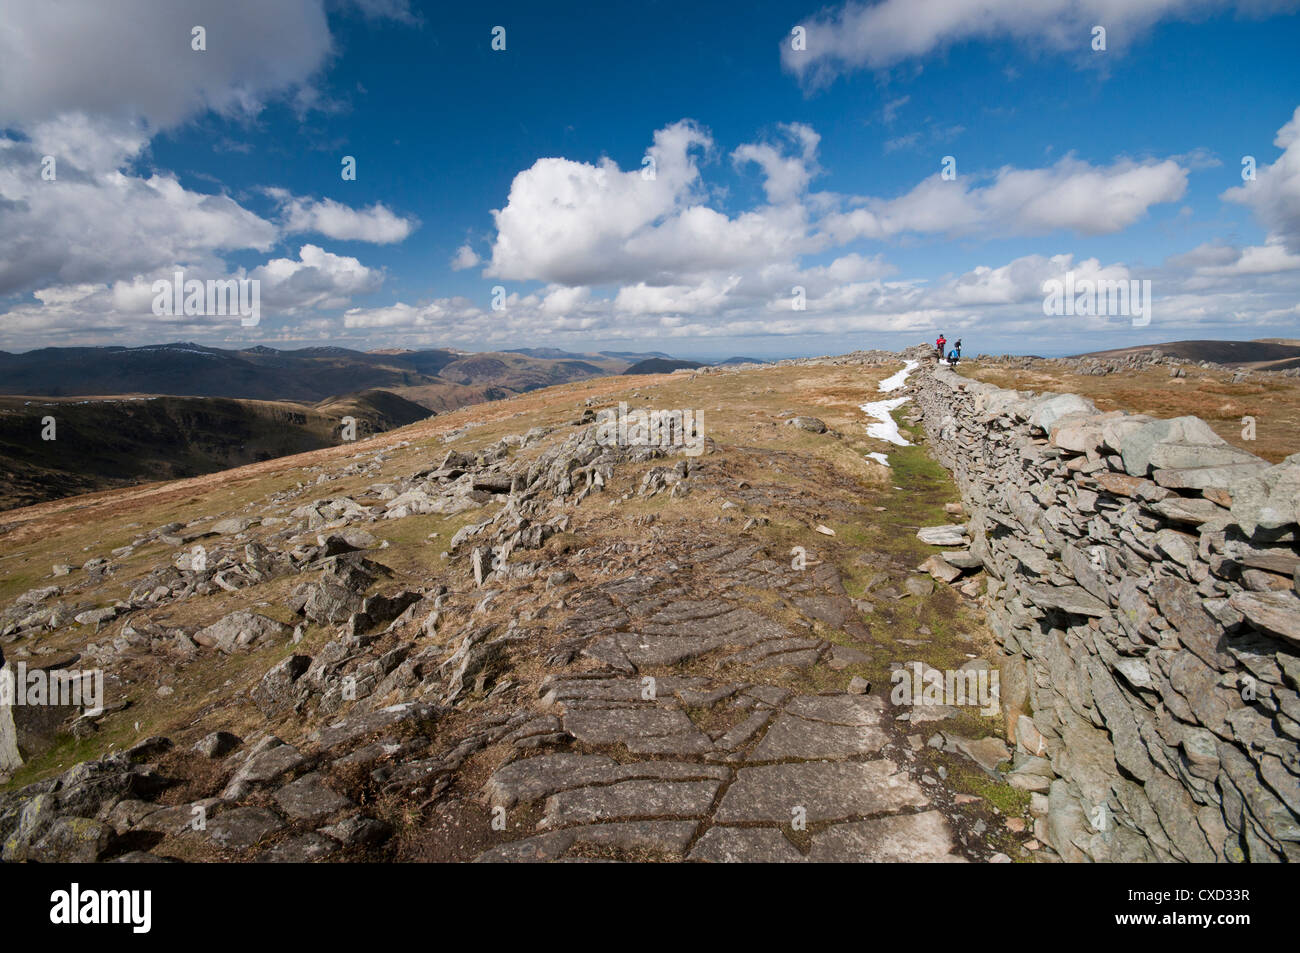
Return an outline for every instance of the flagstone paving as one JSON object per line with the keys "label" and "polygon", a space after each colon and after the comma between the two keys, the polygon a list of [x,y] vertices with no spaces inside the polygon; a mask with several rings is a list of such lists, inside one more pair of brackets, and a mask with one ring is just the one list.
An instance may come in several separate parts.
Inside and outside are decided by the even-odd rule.
{"label": "flagstone paving", "polygon": [[478,861],[556,860],[602,852],[717,862],[879,861],[902,860],[964,861],[953,826],[921,782],[912,747],[902,742],[886,700],[878,695],[791,690],[789,676],[832,662],[831,644],[748,608],[738,587],[761,585],[799,600],[795,606],[842,624],[856,615],[835,574],[795,571],[758,555],[757,547],[733,546],[701,550],[693,562],[712,566],[714,598],[688,598],[689,570],[631,577],[589,590],[575,607],[569,626],[584,639],[582,656],[601,664],[594,672],[552,677],[543,686],[541,702],[572,739],[570,750],[525,754],[494,771],[483,789],[488,804],[513,812],[537,809],[535,829],[479,854]]}

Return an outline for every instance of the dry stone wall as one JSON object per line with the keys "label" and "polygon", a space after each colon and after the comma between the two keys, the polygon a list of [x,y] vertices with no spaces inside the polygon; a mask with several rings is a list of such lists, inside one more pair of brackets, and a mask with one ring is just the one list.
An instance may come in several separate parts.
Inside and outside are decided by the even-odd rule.
{"label": "dry stone wall", "polygon": [[1002,703],[1009,735],[1017,750],[1013,781],[1036,791],[1037,834],[1068,861],[1280,861],[1300,859],[1300,547],[1300,453],[1274,466],[1224,442],[1199,418],[1158,419],[1097,409],[1082,396],[1015,392],[961,377],[945,366],[928,365],[911,382],[933,454],[955,476],[969,513],[969,547],[987,571],[990,621],[1001,647]]}

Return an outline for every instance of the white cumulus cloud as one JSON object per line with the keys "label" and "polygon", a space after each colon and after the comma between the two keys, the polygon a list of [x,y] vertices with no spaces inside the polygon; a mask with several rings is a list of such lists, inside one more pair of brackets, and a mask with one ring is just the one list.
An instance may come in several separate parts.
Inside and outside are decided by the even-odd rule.
{"label": "white cumulus cloud", "polygon": [[355,209],[329,198],[319,199],[290,196],[285,190],[271,189],[270,193],[282,203],[283,229],[286,234],[315,233],[338,240],[353,240],[381,244],[390,244],[405,240],[419,225],[415,217],[401,217],[379,202],[365,208]]}
{"label": "white cumulus cloud", "polygon": [[1031,0],[879,0],[873,3],[851,2],[807,16],[796,23],[805,30],[805,48],[799,51],[788,35],[781,40],[782,66],[807,86],[822,85],[845,73],[860,69],[880,70],[930,54],[962,42],[1014,40],[1054,51],[1078,50],[1080,57],[1091,53],[1092,27],[1103,24],[1107,31],[1107,52],[1114,53],[1160,21],[1183,20],[1231,8],[1252,16],[1297,8],[1293,0]]}
{"label": "white cumulus cloud", "polygon": [[1225,191],[1222,198],[1251,208],[1259,222],[1273,234],[1279,236],[1290,251],[1300,253],[1300,107],[1297,107],[1291,118],[1277,133],[1273,143],[1284,152],[1274,163],[1257,166],[1255,180]]}
{"label": "white cumulus cloud", "polygon": [[961,174],[954,180],[945,180],[937,173],[894,200],[869,197],[853,201],[858,207],[826,217],[821,226],[840,242],[858,238],[883,239],[910,232],[955,235],[992,231],[1002,236],[1043,234],[1062,228],[1088,235],[1115,233],[1136,223],[1154,205],[1178,200],[1185,192],[1188,172],[1172,160],[1136,162],[1122,160],[1105,167],[1066,157],[1050,167],[1037,169],[1001,168],[987,185],[978,185],[979,178]]}

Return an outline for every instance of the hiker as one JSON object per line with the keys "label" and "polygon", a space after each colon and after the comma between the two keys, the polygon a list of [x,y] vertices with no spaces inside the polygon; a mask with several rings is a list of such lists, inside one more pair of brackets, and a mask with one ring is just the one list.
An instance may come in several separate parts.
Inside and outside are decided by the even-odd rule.
{"label": "hiker", "polygon": [[951,366],[957,366],[960,357],[958,349],[954,349],[949,351],[948,356],[948,364]]}
{"label": "hiker", "polygon": [[936,350],[939,360],[942,361],[944,357],[945,351],[946,339],[942,332],[940,332],[936,341]]}

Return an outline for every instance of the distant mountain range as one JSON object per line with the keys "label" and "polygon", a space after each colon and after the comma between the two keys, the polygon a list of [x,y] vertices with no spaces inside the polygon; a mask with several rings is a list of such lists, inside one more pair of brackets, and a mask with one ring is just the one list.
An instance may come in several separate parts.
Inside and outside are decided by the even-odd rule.
{"label": "distant mountain range", "polygon": [[485,398],[482,393],[457,394],[455,387],[497,387],[501,396],[588,377],[620,373],[631,361],[599,355],[566,355],[560,359],[515,352],[469,354],[447,349],[364,352],[335,347],[316,347],[285,351],[262,346],[241,350],[229,350],[179,342],[141,347],[49,348],[18,354],[0,352],[0,394],[50,396],[146,394],[272,400],[318,401],[331,396],[379,388],[399,392],[404,388],[421,388],[420,395],[410,398],[433,409],[444,410],[449,396],[460,397],[455,406]]}
{"label": "distant mountain range", "polygon": [[626,360],[630,363],[634,363],[641,360],[652,358],[672,359],[672,356],[661,352],[648,352],[642,353],[634,352],[612,351],[601,351],[600,355],[607,357]]}
{"label": "distant mountain range", "polygon": [[[18,354],[0,352],[0,396],[0,422],[0,510],[135,482],[197,475],[338,443],[342,417],[355,417],[359,438],[464,406],[576,380],[619,374],[630,365],[627,359],[597,354],[577,355],[549,348],[471,354],[451,349],[360,351],[330,346],[281,351],[263,345],[236,351],[181,342],[140,347],[50,348]],[[43,418],[55,418],[57,439],[41,440]]]}

